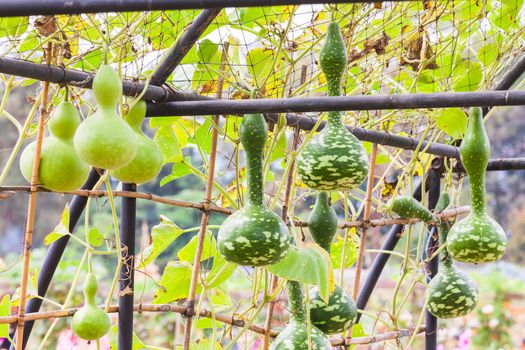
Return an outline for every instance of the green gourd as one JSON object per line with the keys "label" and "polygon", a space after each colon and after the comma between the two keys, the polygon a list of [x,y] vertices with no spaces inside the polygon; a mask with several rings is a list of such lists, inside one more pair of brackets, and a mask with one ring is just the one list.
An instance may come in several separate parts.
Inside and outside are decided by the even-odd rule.
{"label": "green gourd", "polygon": [[163,165],[162,154],[158,145],[146,136],[144,134],[141,129],[141,126],[146,114],[146,101],[140,100],[134,105],[124,118],[131,127],[135,133],[138,151],[132,161],[123,167],[109,172],[114,177],[123,182],[140,184],[150,181],[158,175]]}
{"label": "green gourd", "polygon": [[73,315],[72,326],[73,332],[79,337],[85,340],[96,340],[102,337],[109,331],[111,324],[108,314],[98,307],[95,302],[95,298],[97,290],[97,283],[96,276],[92,273],[88,273],[85,280],[83,288],[85,299],[85,304]]}
{"label": "green gourd", "polygon": [[466,133],[460,147],[461,160],[470,180],[472,210],[467,217],[455,223],[451,229],[447,239],[447,249],[454,259],[458,261],[476,263],[491,262],[499,260],[504,254],[507,241],[506,235],[497,222],[486,213],[485,198],[485,174],[490,154],[490,143],[484,127],[481,108],[470,108]]}
{"label": "green gourd", "polygon": [[[80,118],[76,109],[71,102],[62,102],[56,108],[47,124],[50,135],[42,140],[42,144],[39,171],[39,184],[50,190],[62,192],[75,190],[81,187],[87,179],[89,171],[89,167],[78,155],[75,151],[73,143],[73,136],[80,122]],[[25,179],[31,183],[32,172],[36,147],[36,140],[25,148],[21,155],[20,162],[20,169]]]}
{"label": "green gourd", "polygon": [[93,81],[93,91],[98,107],[96,112],[81,123],[76,132],[74,138],[75,149],[83,160],[95,167],[105,169],[115,169],[123,167],[133,160],[137,152],[137,139],[135,132],[116,112],[116,108],[122,95],[122,85],[120,77],[109,65],[102,65],[97,72]]}
{"label": "green gourd", "polygon": [[328,252],[330,252],[330,247],[333,239],[337,231],[338,225],[338,221],[336,213],[332,206],[329,203],[328,193],[324,191],[320,191],[317,195],[316,202],[313,209],[310,214],[308,221],[308,227],[311,235],[317,244],[323,248]]}
{"label": "green gourd", "polygon": [[240,140],[245,150],[246,160],[248,196],[245,206],[228,217],[220,227],[217,239],[219,251],[226,260],[242,265],[255,266],[262,266],[275,263],[285,257],[290,245],[290,238],[287,227],[281,218],[267,208],[263,202],[263,177],[262,164],[264,148],[267,138],[268,130],[264,117],[260,114],[244,115],[240,129]]}
{"label": "green gourd", "polygon": [[308,330],[306,313],[306,309],[303,300],[303,291],[299,282],[293,281],[287,281],[287,286],[288,296],[291,312],[291,318],[288,324],[279,334],[270,346],[270,350],[308,350],[312,349],[317,350],[328,350],[332,348],[329,340],[323,332],[313,325],[310,325],[310,337],[308,337]]}
{"label": "green gourd", "polygon": [[[324,129],[317,134],[312,139],[303,149],[298,158],[297,167],[301,180],[310,188],[322,191],[335,190],[347,190],[355,188],[363,182],[368,172],[368,159],[365,149],[356,137],[348,131],[342,121],[342,113],[333,111],[328,113],[328,121]],[[347,58],[346,49],[339,26],[336,22],[331,22],[328,27],[325,43],[320,54],[320,64],[327,80],[328,96],[341,96],[341,82],[345,70]]]}
{"label": "green gourd", "polygon": [[426,208],[417,200],[410,196],[398,196],[391,201],[390,210],[398,215],[403,218],[417,218],[427,223],[431,222],[434,218],[431,212]]}

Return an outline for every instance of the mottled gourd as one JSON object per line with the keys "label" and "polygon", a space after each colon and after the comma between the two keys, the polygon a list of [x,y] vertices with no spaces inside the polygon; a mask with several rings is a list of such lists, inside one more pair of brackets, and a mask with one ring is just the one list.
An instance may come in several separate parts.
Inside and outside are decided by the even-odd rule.
{"label": "mottled gourd", "polygon": [[[80,118],[76,109],[72,103],[68,102],[61,102],[56,108],[47,124],[50,136],[43,138],[40,159],[38,184],[47,189],[60,192],[67,191],[72,191],[81,187],[87,179],[89,171],[89,166],[79,156],[76,152],[73,143],[73,136],[80,122]],[[32,172],[36,147],[36,140],[27,146],[21,154],[20,163],[20,167],[22,174],[27,181],[31,182]]]}
{"label": "mottled gourd", "polygon": [[426,208],[417,200],[410,196],[398,196],[393,199],[390,206],[390,210],[396,214],[403,218],[417,218],[421,220],[426,223],[433,221],[433,216],[431,212]]}
{"label": "mottled gourd", "polygon": [[76,132],[74,138],[75,148],[82,159],[94,167],[105,169],[116,169],[127,165],[135,156],[137,152],[137,139],[133,130],[119,115],[116,110],[117,106],[122,95],[122,85],[120,77],[109,65],[102,65],[97,72],[93,81],[93,91],[97,104],[97,111],[81,123]]}
{"label": "mottled gourd", "polygon": [[[307,326],[306,308],[303,301],[303,292],[300,283],[295,281],[287,281],[288,298],[291,312],[291,318],[288,324],[279,334],[270,346],[270,350],[308,350],[312,349],[319,350],[327,350],[332,349],[330,341],[325,334],[314,325]],[[310,328],[310,336],[308,336],[308,328]]]}
{"label": "mottled gourd", "polygon": [[72,329],[75,334],[82,339],[87,340],[96,340],[101,338],[109,331],[111,324],[108,314],[98,307],[95,302],[95,298],[97,290],[97,283],[96,276],[92,273],[88,273],[85,280],[83,289],[85,298],[85,303],[73,316],[72,325]]}
{"label": "mottled gourd", "polygon": [[462,262],[479,263],[498,261],[505,252],[507,241],[506,235],[500,225],[487,214],[485,204],[485,177],[486,169],[490,155],[490,143],[484,126],[481,108],[470,108],[466,133],[460,147],[460,154],[461,160],[470,180],[471,204],[472,210],[467,217],[455,223],[450,230],[447,240],[447,249],[454,259]]}
{"label": "mottled gourd", "polygon": [[[303,149],[298,158],[297,165],[298,173],[304,184],[310,188],[321,191],[338,190],[348,190],[358,187],[366,178],[368,171],[368,159],[365,149],[356,137],[348,131],[342,121],[341,112],[333,111],[328,113],[328,120],[325,128],[315,135]],[[325,43],[320,54],[320,64],[327,80],[328,96],[341,96],[341,83],[347,60],[346,49],[339,26],[336,22],[331,22],[328,27]]]}
{"label": "mottled gourd", "polygon": [[275,263],[285,257],[290,245],[290,238],[287,227],[282,219],[266,207],[263,202],[263,174],[262,165],[264,149],[266,143],[268,131],[264,117],[260,114],[250,114],[243,117],[240,129],[240,140],[244,148],[246,157],[247,183],[247,198],[245,206],[228,217],[221,226],[219,230],[217,240],[219,251],[226,260],[240,265],[251,266],[262,266]]}
{"label": "mottled gourd", "polygon": [[132,161],[123,167],[115,170],[110,171],[110,175],[122,182],[139,184],[147,182],[155,178],[159,173],[163,164],[162,154],[158,145],[149,138],[142,132],[141,127],[146,114],[146,101],[140,100],[129,110],[124,119],[131,127],[135,133],[138,151]]}
{"label": "mottled gourd", "polygon": [[328,193],[324,191],[318,192],[315,204],[310,214],[308,221],[308,228],[311,235],[317,244],[330,253],[330,247],[334,237],[337,233],[338,223],[336,212],[329,203]]}

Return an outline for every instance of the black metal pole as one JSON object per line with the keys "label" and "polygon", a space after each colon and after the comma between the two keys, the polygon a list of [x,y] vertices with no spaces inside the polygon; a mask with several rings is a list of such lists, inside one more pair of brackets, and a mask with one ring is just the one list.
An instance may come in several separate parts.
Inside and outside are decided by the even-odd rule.
{"label": "black metal pole", "polygon": [[[120,273],[120,290],[118,320],[118,350],[132,350],[133,346],[133,329],[134,283],[134,266],[135,244],[136,199],[137,198],[122,197],[121,222],[121,238],[122,258],[123,264]],[[136,184],[122,183],[122,191],[131,191],[136,192]]]}
{"label": "black metal pole", "polygon": [[[429,172],[428,181],[428,207],[431,211],[434,209],[438,201],[440,194],[440,188],[442,164],[442,159],[437,158],[432,161],[432,166]],[[436,350],[437,344],[437,329],[438,319],[427,310],[425,317],[425,350]],[[439,239],[438,232],[435,226],[430,227],[427,251],[427,256],[431,256],[439,246]],[[438,273],[439,256],[435,256],[427,265],[427,270],[428,272],[427,279],[430,280]]]}
{"label": "black metal pole", "polygon": [[[55,83],[62,84],[91,89],[94,76],[94,73],[87,73],[82,71],[64,68],[56,66],[35,63],[22,60],[4,57],[0,57],[0,73],[35,79]],[[189,93],[176,91],[166,86],[159,86],[150,85],[147,87],[143,98],[148,100],[161,101],[186,101],[211,99],[212,98],[193,93]],[[146,85],[142,82],[127,80],[123,80],[123,94],[129,96],[135,96],[141,93]]]}
{"label": "black metal pole", "polygon": [[[38,295],[44,297],[48,289],[53,276],[62,257],[64,251],[69,241],[70,236],[64,236],[51,244],[45,255],[40,272],[38,276]],[[82,196],[73,196],[69,209],[70,213],[69,229],[72,233],[85,208],[88,197]],[[43,300],[39,298],[31,298],[26,305],[26,314],[38,312],[42,304]],[[99,180],[100,176],[96,169],[92,169],[87,181],[82,187],[82,189],[92,189],[95,184]],[[23,349],[26,346],[35,321],[28,321],[24,323]],[[12,344],[10,349],[15,350]]]}
{"label": "black metal pole", "polygon": [[[356,303],[358,309],[364,310],[368,302],[380,276],[391,254],[383,253],[379,253],[374,260],[364,282],[360,288]],[[406,225],[396,224],[395,223],[387,234],[387,236],[381,248],[384,251],[393,251],[402,236],[402,233],[405,226]],[[420,201],[422,197],[422,193],[423,185],[420,183],[413,192],[413,196],[416,200]],[[362,314],[358,313],[356,322],[359,322]]]}
{"label": "black metal pole", "polygon": [[477,106],[502,106],[525,105],[525,91],[490,91],[486,92],[459,92],[381,95],[362,95],[319,97],[303,97],[268,99],[229,100],[227,99],[184,102],[148,103],[147,116],[168,116],[211,115],[217,114],[228,115],[239,115],[253,113],[321,112],[332,111],[371,110],[411,109],[426,108],[468,107]]}
{"label": "black metal pole", "polygon": [[[3,0],[0,9],[0,17],[40,15],[73,14],[110,12],[121,12],[167,10],[201,9],[210,8],[237,7],[254,7],[311,4],[323,4],[327,1],[321,0],[208,0],[164,0],[160,1],[142,0],[70,0],[66,1],[62,0]],[[387,0],[331,0],[330,3],[365,3],[382,2]],[[388,0],[390,2],[398,2],[407,0]]]}
{"label": "black metal pole", "polygon": [[220,12],[222,10],[220,9],[205,9],[194,19],[191,25],[187,28],[175,45],[170,51],[163,61],[159,64],[151,78],[151,84],[159,86],[165,83],[169,76],[186,55],[191,48]]}

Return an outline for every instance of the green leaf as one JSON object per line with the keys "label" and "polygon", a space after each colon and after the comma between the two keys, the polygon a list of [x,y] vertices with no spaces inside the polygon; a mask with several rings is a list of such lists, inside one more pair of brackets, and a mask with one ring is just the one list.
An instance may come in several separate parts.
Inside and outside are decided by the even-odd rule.
{"label": "green leaf", "polygon": [[[154,141],[160,148],[163,158],[164,163],[175,162],[180,162],[182,159],[182,151],[179,144],[177,137],[171,125],[166,125],[159,128],[156,133],[154,137]],[[154,119],[159,119],[157,118],[151,118]]]}
{"label": "green leaf", "polygon": [[69,207],[67,203],[62,213],[60,223],[55,227],[51,233],[47,234],[44,240],[45,245],[48,245],[54,242],[64,236],[70,234],[69,229]]}
{"label": "green leaf", "polygon": [[496,1],[492,0],[491,4],[488,17],[490,21],[498,27],[506,31],[508,31],[511,27],[515,27],[520,25],[520,18],[519,14],[524,2],[523,0],[510,0]]}
{"label": "green leaf", "polygon": [[219,328],[224,324],[216,320],[214,320],[210,318],[198,318],[198,320],[196,322],[196,327],[200,329],[206,329]]}
{"label": "green leaf", "polygon": [[[192,350],[219,350],[223,349],[222,345],[218,342],[213,343],[209,338],[201,338],[195,343],[190,343],[189,349]],[[175,345],[175,350],[182,350],[182,346],[181,345],[177,345],[176,347]]]}
{"label": "green leaf", "polygon": [[268,76],[272,69],[274,57],[274,50],[270,48],[256,48],[250,51],[249,51],[246,57],[246,61],[248,65],[248,69],[254,83],[254,85],[260,89],[264,79]]}
{"label": "green leaf", "polygon": [[[192,272],[192,264],[182,261],[170,261],[165,268],[158,288],[153,300],[153,303],[158,304],[168,303],[180,299],[187,298],[188,295]],[[201,289],[201,285],[197,285],[197,293],[200,293]]]}
{"label": "green leaf", "polygon": [[152,243],[146,248],[142,254],[141,259],[140,268],[144,267],[150,263],[164,251],[173,241],[183,233],[183,230],[170,220],[162,215],[161,219],[159,224],[153,227],[152,231],[151,236]]}
{"label": "green leaf", "polygon": [[308,284],[317,285],[319,288],[321,297],[328,302],[329,297],[334,288],[334,280],[333,271],[330,258],[327,252],[316,244],[311,243],[300,249],[295,246],[292,246],[285,257],[277,263],[272,265],[267,266],[268,271],[281,277]]}
{"label": "green leaf", "polygon": [[213,122],[209,119],[205,119],[207,120],[196,130],[194,135],[189,141],[194,144],[195,144],[200,148],[206,153],[209,154],[211,151],[211,142],[212,138],[211,135]]}
{"label": "green leaf", "polygon": [[[217,255],[216,241],[211,231],[206,231],[205,236],[203,242],[203,247],[201,256],[200,260],[201,262]],[[178,257],[181,261],[185,261],[193,263],[195,257],[195,253],[197,248],[198,239],[198,235],[195,235],[186,246],[179,250]]]}
{"label": "green leaf", "polygon": [[477,62],[467,60],[463,62],[454,70],[453,75],[453,85],[454,91],[459,92],[463,92],[476,91],[483,77],[483,72],[481,68],[481,64]]}
{"label": "green leaf", "polygon": [[0,37],[8,36],[13,37],[18,37],[25,33],[28,28],[29,22],[29,17],[25,16],[23,17],[8,17],[0,19]]}
{"label": "green leaf", "polygon": [[346,246],[346,250],[344,247],[345,243],[344,237],[338,236],[331,246],[330,255],[333,267],[337,269],[341,267],[343,250],[345,249],[345,258],[344,257],[345,268],[349,268],[354,265],[357,259],[358,255],[358,251],[359,245],[355,238],[354,239],[355,235],[351,235],[348,239]]}
{"label": "green leaf", "polygon": [[[376,157],[376,163],[377,165],[382,164],[386,164],[390,162],[390,158],[388,154],[386,153],[380,152],[378,149]],[[368,155],[369,153],[370,155],[372,148],[372,143],[370,142],[362,142],[363,145]]]}
{"label": "green leaf", "polygon": [[[355,338],[368,336],[368,335],[364,330],[363,326],[360,324],[354,324],[352,328],[352,338]],[[356,345],[352,345],[351,344],[350,349],[354,349]]]}
{"label": "green leaf", "polygon": [[465,113],[462,109],[458,108],[448,108],[439,110],[436,119],[437,126],[451,137],[455,139],[461,139],[466,129],[467,121],[467,117]]}
{"label": "green leaf", "polygon": [[178,162],[173,164],[172,171],[170,175],[168,175],[161,179],[160,183],[160,187],[174,180],[193,173],[193,170],[186,163],[186,162],[191,163],[191,161],[189,157],[184,159],[182,160],[184,161]]}
{"label": "green leaf", "polygon": [[[110,350],[117,350],[118,348],[118,324],[111,326],[109,337],[110,335]],[[132,350],[139,350],[148,349],[148,348],[139,338],[135,332],[133,332],[132,341]]]}
{"label": "green leaf", "polygon": [[[9,294],[4,295],[4,296],[0,302],[0,317],[4,317],[10,315],[11,302]],[[5,323],[6,324],[0,324],[0,338],[7,338],[9,335],[9,324]]]}
{"label": "green leaf", "polygon": [[216,254],[213,259],[213,263],[211,271],[207,274],[206,279],[206,288],[209,289],[219,286],[231,277],[235,271],[237,267],[237,265],[229,262],[224,259],[220,254]]}
{"label": "green leaf", "polygon": [[498,57],[499,49],[498,45],[494,43],[492,43],[484,46],[479,50],[477,55],[479,60],[485,67],[489,66],[496,61],[497,57]]}
{"label": "green leaf", "polygon": [[105,237],[97,228],[91,228],[89,232],[88,233],[88,243],[94,247],[98,247],[102,245],[104,243]]}

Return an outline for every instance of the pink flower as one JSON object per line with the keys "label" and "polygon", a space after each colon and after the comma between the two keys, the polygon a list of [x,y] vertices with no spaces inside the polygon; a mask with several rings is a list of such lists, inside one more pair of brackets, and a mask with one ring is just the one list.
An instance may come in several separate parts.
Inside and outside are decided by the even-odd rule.
{"label": "pink flower", "polygon": [[252,346],[250,350],[258,350],[261,344],[261,340],[262,339],[258,338],[257,339],[253,345]]}

